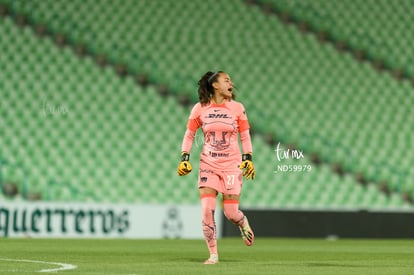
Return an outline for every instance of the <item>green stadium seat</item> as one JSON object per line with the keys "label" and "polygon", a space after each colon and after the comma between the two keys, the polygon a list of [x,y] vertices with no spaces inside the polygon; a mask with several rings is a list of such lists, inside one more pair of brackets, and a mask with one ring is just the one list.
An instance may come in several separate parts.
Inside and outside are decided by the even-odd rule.
{"label": "green stadium seat", "polygon": [[[362,172],[371,179],[388,181],[392,189],[398,191],[400,179],[398,175],[406,175],[414,160],[411,156],[401,162],[401,167],[395,171],[385,162],[391,154],[400,155],[411,141],[410,124],[404,122],[412,113],[412,87],[407,83],[399,83],[387,75],[378,74],[367,64],[357,64],[350,55],[341,55],[330,45],[321,45],[313,36],[302,35],[294,26],[285,26],[274,17],[265,15],[259,10],[240,3],[227,2],[221,8],[230,12],[213,17],[211,2],[198,5],[179,0],[173,5],[167,1],[127,1],[96,6],[92,1],[45,1],[35,2],[3,0],[12,6],[13,11],[27,13],[35,23],[44,23],[53,31],[68,35],[72,43],[83,43],[94,52],[105,54],[114,62],[124,62],[137,73],[148,73],[151,79],[172,87],[174,93],[185,94],[196,100],[196,81],[206,69],[222,68],[230,72],[241,88],[240,99],[245,104],[253,127],[260,132],[271,133],[287,143],[293,143],[309,152],[318,153],[328,163],[341,163],[352,172]],[[32,167],[31,180],[37,183],[37,177],[67,177],[72,173],[75,179],[69,181],[79,184],[87,174],[91,174],[89,182],[92,188],[107,177],[111,178],[144,165],[149,169],[141,169],[139,176],[145,179],[153,177],[152,170],[158,168],[144,160],[154,158],[159,162],[178,151],[189,110],[179,107],[173,98],[160,99],[154,87],[144,89],[136,87],[132,78],[120,80],[111,67],[98,68],[91,57],[80,60],[69,47],[57,48],[50,39],[38,40],[30,28],[18,29],[7,19],[0,25],[2,61],[9,60],[2,56],[14,58],[5,67],[5,88],[20,91],[6,101],[10,111],[5,118],[9,122],[34,129],[35,137],[32,142],[51,148],[48,161],[42,161],[43,149],[28,152],[3,149],[9,159],[15,157],[27,159],[27,154],[42,167]],[[304,207],[314,202],[326,206],[347,206],[351,200],[360,198],[365,206],[385,203],[378,192],[373,195],[352,195],[344,189],[344,194],[311,194],[307,192],[314,183],[327,185],[340,182],[328,167],[314,167],[316,173],[308,175],[273,175],[275,164],[274,152],[259,138],[253,147],[267,157],[258,161],[258,181],[273,191],[263,196],[246,183],[246,205],[281,206]],[[352,14],[370,10],[374,3],[354,0],[362,6],[360,10],[352,8],[345,14],[337,12],[338,5],[327,2],[281,1],[277,4],[288,11],[295,7],[297,15],[324,29],[328,24],[317,18],[322,7],[326,8],[324,18],[337,18],[343,20],[330,31],[380,57],[384,51],[375,52],[368,40],[350,31],[357,27],[366,28],[370,36],[383,33],[366,18],[356,16],[355,23],[344,29],[345,24]],[[31,89],[43,99],[53,104],[66,104],[71,112],[66,116],[39,116],[39,102],[30,98],[19,100],[21,94]],[[157,200],[157,196],[174,201],[195,201],[188,195],[173,194],[170,198],[151,190],[137,201]],[[183,179],[173,178],[169,172],[158,172],[153,181],[138,184],[137,189],[171,178],[172,186]],[[172,157],[164,164],[163,171],[175,171],[176,159]],[[393,64],[400,65],[411,51],[408,47],[402,58],[391,54]],[[77,170],[82,159],[90,159],[80,174]],[[39,128],[47,129],[49,134],[47,141],[42,141],[43,135]],[[124,180],[131,185],[137,178],[133,173]],[[232,34],[226,30],[229,15],[232,19]],[[116,171],[112,173],[96,173],[98,168]],[[348,10],[349,3],[339,3],[341,9]],[[401,138],[395,143],[393,137],[398,130]],[[235,52],[227,45],[238,45],[239,51]],[[195,173],[187,181],[197,183]],[[219,41],[210,42],[209,37],[220,37]],[[187,24],[187,18],[194,18],[194,24]],[[69,145],[75,153],[64,152]],[[53,167],[48,168],[53,158],[57,158]],[[178,121],[183,121],[182,127],[175,127]],[[14,138],[7,136],[6,145]],[[380,8],[388,5],[380,1]],[[167,120],[166,127],[158,127]],[[28,132],[20,131],[22,137]]]}

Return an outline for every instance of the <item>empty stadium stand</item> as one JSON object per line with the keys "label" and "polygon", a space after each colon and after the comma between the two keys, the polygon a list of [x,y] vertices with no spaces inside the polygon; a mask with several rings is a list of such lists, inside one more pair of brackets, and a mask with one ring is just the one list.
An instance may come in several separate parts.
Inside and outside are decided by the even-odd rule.
{"label": "empty stadium stand", "polygon": [[[377,71],[367,62],[359,63],[348,53],[339,52],[333,44],[321,43],[315,35],[302,32],[292,24],[285,24],[276,16],[263,13],[260,7],[235,0],[219,3],[215,1],[98,1],[42,1],[0,0],[7,7],[8,15],[1,19],[0,63],[4,69],[1,75],[1,120],[7,127],[0,141],[3,180],[16,181],[23,193],[39,193],[44,200],[85,201],[198,203],[196,172],[183,179],[176,176],[176,168],[181,141],[190,107],[178,104],[177,98],[188,97],[192,103],[197,100],[196,81],[205,71],[222,69],[230,73],[239,89],[238,98],[246,106],[255,134],[253,141],[258,178],[244,183],[243,205],[252,207],[389,208],[411,207],[401,194],[414,194],[414,154],[406,152],[413,148],[412,129],[414,95],[411,83],[407,80],[399,81],[384,71]],[[316,12],[323,1],[280,1],[280,8],[310,22],[321,20]],[[274,148],[280,140],[283,149],[294,148],[303,150],[305,159],[277,161]],[[334,33],[352,33],[345,20],[333,9],[324,9],[327,17],[342,20],[340,26],[328,30]],[[311,172],[276,172],[278,165],[311,166]],[[196,163],[202,140],[200,132],[193,147],[192,162]],[[136,75],[147,75],[151,85],[141,86],[136,84]],[[161,97],[157,88],[161,84],[167,86],[173,96]],[[109,66],[98,66],[95,56],[106,56]],[[123,78],[114,68],[122,63],[129,73]],[[355,36],[339,36],[355,48]],[[406,67],[402,57],[391,60],[396,67]],[[65,37],[63,46],[56,42],[58,34]],[[362,45],[363,50],[374,51],[376,46]],[[338,174],[332,170],[333,164],[345,171]],[[76,50],[81,44],[85,49],[81,57]],[[47,28],[43,36],[38,34],[39,26]],[[310,156],[317,156],[321,164],[315,164]],[[359,24],[367,29],[361,33],[371,31],[369,24]],[[373,6],[372,1],[365,1],[361,5]],[[320,28],[324,30],[325,22],[318,21]],[[22,14],[27,22],[18,21]],[[410,52],[396,50],[405,56]],[[379,51],[375,57],[384,58]]]}

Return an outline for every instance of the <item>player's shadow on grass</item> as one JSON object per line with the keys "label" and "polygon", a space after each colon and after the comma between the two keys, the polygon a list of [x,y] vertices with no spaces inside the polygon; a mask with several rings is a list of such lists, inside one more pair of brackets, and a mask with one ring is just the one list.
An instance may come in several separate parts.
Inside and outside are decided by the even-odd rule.
{"label": "player's shadow on grass", "polygon": [[[219,264],[220,262],[223,263],[229,263],[242,262],[242,260],[230,259],[219,259]],[[199,263],[203,263],[207,258],[203,259],[205,258],[189,258],[188,261],[190,262]]]}

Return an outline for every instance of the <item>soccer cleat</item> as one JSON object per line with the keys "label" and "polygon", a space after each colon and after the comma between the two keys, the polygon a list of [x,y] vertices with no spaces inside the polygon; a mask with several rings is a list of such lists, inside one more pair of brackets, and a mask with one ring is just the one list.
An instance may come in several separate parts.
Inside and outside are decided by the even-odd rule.
{"label": "soccer cleat", "polygon": [[211,254],[209,258],[203,263],[206,264],[217,264],[218,262],[218,255],[216,254]]}
{"label": "soccer cleat", "polygon": [[251,246],[254,242],[254,234],[248,222],[248,220],[246,216],[244,216],[244,226],[239,226],[240,232],[241,232],[241,236],[244,242],[247,246]]}

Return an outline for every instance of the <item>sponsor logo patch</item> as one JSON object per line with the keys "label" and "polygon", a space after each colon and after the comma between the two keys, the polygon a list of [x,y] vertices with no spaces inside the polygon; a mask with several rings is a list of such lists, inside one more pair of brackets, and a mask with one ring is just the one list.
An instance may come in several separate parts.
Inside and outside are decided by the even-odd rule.
{"label": "sponsor logo patch", "polygon": [[208,118],[232,118],[230,117],[226,114],[216,114],[212,113],[214,114],[208,114]]}

